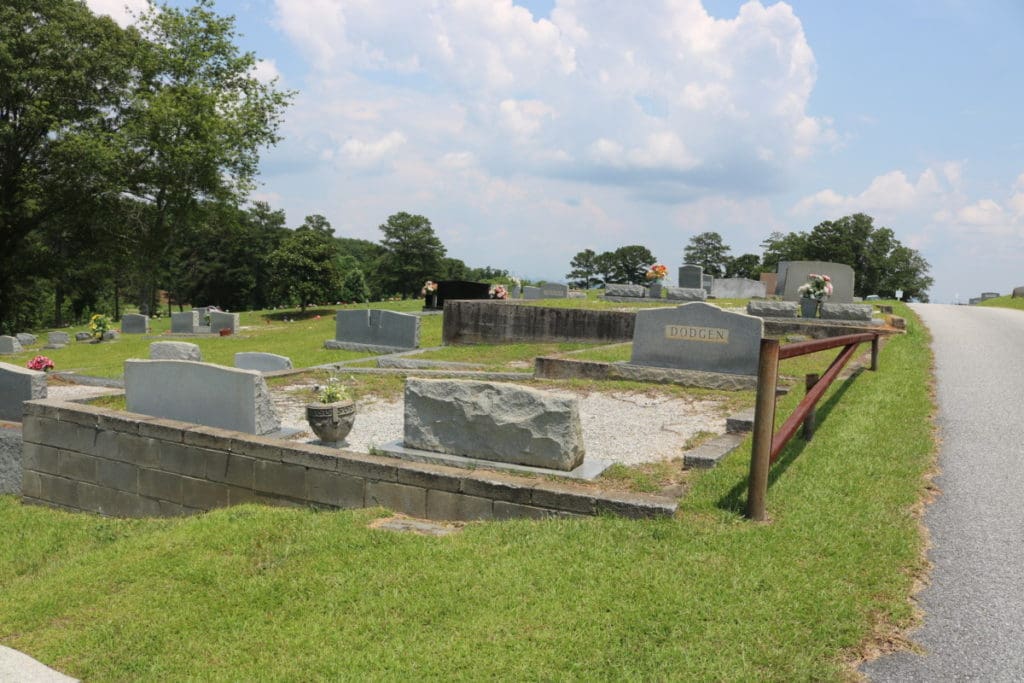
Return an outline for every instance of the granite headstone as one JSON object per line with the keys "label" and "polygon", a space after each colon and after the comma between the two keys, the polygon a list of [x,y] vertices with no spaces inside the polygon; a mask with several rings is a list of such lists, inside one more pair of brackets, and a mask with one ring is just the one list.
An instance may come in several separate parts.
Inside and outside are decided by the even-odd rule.
{"label": "granite headstone", "polygon": [[11,364],[0,362],[0,419],[16,421],[22,421],[23,401],[47,398],[46,373]]}
{"label": "granite headstone", "polygon": [[783,289],[782,294],[783,299],[787,301],[796,301],[802,297],[797,288],[806,283],[810,274],[829,275],[833,288],[833,294],[826,300],[833,303],[852,303],[854,290],[854,271],[849,265],[837,263],[812,261],[779,262],[779,271],[780,285]]}
{"label": "granite headstone", "polygon": [[684,264],[678,268],[678,286],[681,288],[698,289],[703,288],[703,269],[700,265]]}
{"label": "granite headstone", "polygon": [[123,334],[145,334],[148,330],[148,317],[140,314],[127,313],[122,316],[121,323],[121,329]]}
{"label": "granite headstone", "polygon": [[420,325],[420,316],[379,309],[367,310],[339,310],[336,316],[336,339],[325,342],[325,348],[356,349],[364,348],[386,350],[412,349],[419,347]]}

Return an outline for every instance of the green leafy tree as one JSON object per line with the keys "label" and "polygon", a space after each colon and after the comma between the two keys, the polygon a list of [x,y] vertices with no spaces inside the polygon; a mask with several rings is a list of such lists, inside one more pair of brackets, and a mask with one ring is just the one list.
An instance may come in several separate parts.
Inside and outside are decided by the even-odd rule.
{"label": "green leafy tree", "polygon": [[646,247],[639,245],[628,245],[616,249],[612,254],[614,282],[637,284],[642,284],[646,282],[646,273],[651,265],[655,263],[655,257]]}
{"label": "green leafy tree", "polygon": [[716,232],[703,232],[691,238],[684,250],[684,259],[686,263],[702,266],[704,273],[720,278],[725,272],[729,259],[730,248],[724,244],[721,235]]}
{"label": "green leafy tree", "polygon": [[410,296],[417,296],[425,280],[438,278],[443,269],[446,249],[435,233],[429,220],[423,216],[400,212],[389,217],[385,223],[379,226],[384,235],[381,244],[385,251],[379,262],[380,278],[384,291]]}
{"label": "green leafy tree", "polygon": [[599,285],[602,281],[597,263],[597,253],[591,249],[585,249],[574,256],[570,263],[571,270],[566,276],[571,286],[586,289]]}
{"label": "green leafy tree", "polygon": [[744,254],[737,257],[728,259],[726,264],[725,277],[733,277],[753,279],[757,279],[761,271],[760,264],[760,257],[755,254]]}
{"label": "green leafy tree", "polygon": [[780,261],[808,260],[808,234],[798,232],[785,234],[774,230],[761,244],[763,250],[761,272],[776,272]]}
{"label": "green leafy tree", "polygon": [[613,252],[603,252],[595,256],[594,261],[594,266],[598,275],[600,275],[600,281],[604,284],[619,282],[616,278],[616,260]]}
{"label": "green leafy tree", "polygon": [[306,227],[298,229],[286,238],[278,249],[270,256],[269,264],[272,277],[271,288],[280,303],[298,304],[303,312],[311,304],[338,300],[341,286],[341,274],[339,270],[337,244],[327,233],[321,230]]}
{"label": "green leafy tree", "polygon": [[353,267],[345,271],[341,279],[340,290],[340,300],[349,303],[360,303],[369,301],[370,296],[368,287],[364,276],[362,270],[357,267]]}

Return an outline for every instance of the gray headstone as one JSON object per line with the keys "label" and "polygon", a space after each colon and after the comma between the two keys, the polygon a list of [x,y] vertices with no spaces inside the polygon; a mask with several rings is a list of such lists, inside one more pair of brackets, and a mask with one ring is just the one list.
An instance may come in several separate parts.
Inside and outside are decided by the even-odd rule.
{"label": "gray headstone", "polygon": [[641,285],[631,284],[617,284],[614,283],[606,285],[605,296],[645,298],[647,289]]}
{"label": "gray headstone", "polygon": [[6,363],[0,362],[0,419],[17,421],[21,421],[23,410],[23,401],[47,398],[46,373]]}
{"label": "gray headstone", "polygon": [[[981,294],[981,298],[983,301],[988,299],[997,298],[1001,296],[998,292],[984,292]],[[21,335],[18,335],[20,341]]]}
{"label": "gray headstone", "polygon": [[636,314],[631,361],[633,364],[742,375],[756,375],[764,323],[760,318],[740,313],[728,312],[707,303],[695,302],[672,308],[641,310]]}
{"label": "gray headstone", "polygon": [[117,339],[121,335],[115,330],[108,330],[102,334],[102,341],[112,341]]}
{"label": "gray headstone", "polygon": [[666,287],[666,295],[667,299],[675,301],[705,301],[707,297],[707,292],[702,288]]}
{"label": "gray headstone", "polygon": [[976,298],[970,298],[969,300],[969,304],[971,305],[975,305],[981,302],[983,300],[979,297],[974,297]]}
{"label": "gray headstone", "polygon": [[194,361],[198,362],[202,360],[200,347],[195,344],[185,342],[167,341],[151,343],[149,349],[149,356],[151,360],[177,360]]}
{"label": "gray headstone", "polygon": [[280,429],[280,423],[264,379],[259,372],[189,361],[129,359],[125,361],[125,395],[127,409],[131,412],[254,434],[267,434]]}
{"label": "gray headstone", "polygon": [[819,315],[821,319],[861,321],[872,321],[873,306],[869,304],[848,304],[830,303],[826,302],[821,304],[819,311]]}
{"label": "gray headstone", "polygon": [[797,288],[806,283],[810,274],[829,275],[833,286],[833,295],[826,300],[833,303],[852,303],[854,288],[854,272],[852,268],[845,264],[811,261],[779,262],[779,286],[782,290],[782,298],[787,301],[795,301],[802,297]]}
{"label": "gray headstone", "polygon": [[2,335],[0,338],[0,354],[14,354],[21,353],[23,349],[20,343],[16,337],[6,335]]}
{"label": "gray headstone", "polygon": [[196,307],[192,309],[197,315],[198,321],[198,325],[203,326],[207,326],[207,317],[210,311],[210,307]]}
{"label": "gray headstone", "polygon": [[738,298],[742,299],[761,298],[766,297],[766,288],[763,282],[742,278],[714,278],[710,295],[716,298]]}
{"label": "gray headstone", "polygon": [[522,286],[523,300],[535,300],[543,298],[542,293],[542,289],[538,286]]}
{"label": "gray headstone", "polygon": [[48,333],[48,344],[70,344],[70,338],[69,333],[58,331]]}
{"label": "gray headstone", "polygon": [[474,381],[410,379],[405,382],[404,443],[405,447],[501,462],[567,471],[577,468],[584,459],[583,439],[577,400],[511,384]]}
{"label": "gray headstone", "polygon": [[293,367],[290,358],[272,353],[258,352],[239,352],[234,355],[234,364],[237,368],[267,372],[289,369]]}
{"label": "gray headstone", "polygon": [[92,335],[88,332],[79,332],[75,334],[75,340],[79,342],[83,341],[87,341],[92,339]]}
{"label": "gray headstone", "polygon": [[1015,287],[1012,291],[1012,298],[1020,298],[1024,297],[1024,285],[1019,287]]}
{"label": "gray headstone", "polygon": [[684,264],[678,268],[678,286],[681,288],[694,288],[698,289],[703,288],[703,269],[700,265]]}
{"label": "gray headstone", "polygon": [[567,285],[556,283],[546,283],[540,287],[542,298],[568,298],[569,289]]}
{"label": "gray headstone", "polygon": [[798,302],[770,301],[750,301],[747,305],[747,313],[754,316],[763,317],[792,318],[796,318],[799,310]]}
{"label": "gray headstone", "polygon": [[712,275],[704,274],[702,277],[702,287],[710,296],[715,278]]}
{"label": "gray headstone", "polygon": [[[21,495],[22,491],[22,466],[23,438],[21,430],[0,428],[0,495],[10,494]],[[19,675],[26,673],[18,671]],[[30,677],[22,680],[32,680]]]}
{"label": "gray headstone", "polygon": [[210,324],[209,322],[210,332],[215,334],[219,334],[221,330],[228,329],[232,334],[236,333],[239,327],[239,320],[240,314],[236,313],[230,313],[221,311],[211,310],[209,313]]}
{"label": "gray headstone", "polygon": [[37,338],[35,335],[28,333],[17,333],[15,336],[19,342],[23,347],[28,346],[34,346],[37,342]]}
{"label": "gray headstone", "polygon": [[336,341],[340,342],[382,347],[411,349],[419,347],[420,317],[413,315],[378,309],[368,310],[341,310],[336,313]]}
{"label": "gray headstone", "polygon": [[198,312],[194,310],[193,311],[175,312],[171,314],[171,333],[183,333],[190,334],[194,333],[200,322]]}
{"label": "gray headstone", "polygon": [[121,323],[121,329],[123,334],[145,334],[148,330],[148,317],[140,314],[127,313],[122,316]]}

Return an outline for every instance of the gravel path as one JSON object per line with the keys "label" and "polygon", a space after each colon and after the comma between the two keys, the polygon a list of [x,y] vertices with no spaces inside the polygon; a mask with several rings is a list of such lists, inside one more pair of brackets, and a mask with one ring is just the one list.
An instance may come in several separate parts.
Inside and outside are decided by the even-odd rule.
{"label": "gravel path", "polygon": [[924,521],[930,533],[931,584],[917,596],[924,614],[922,626],[909,636],[924,649],[924,656],[903,651],[863,665],[861,670],[875,681],[1024,681],[1024,507],[1020,503],[1024,474],[1024,416],[1020,407],[1024,389],[1024,313],[1015,310],[972,306],[914,305],[914,309],[932,331],[936,368],[941,474],[934,480],[942,493],[926,512]]}
{"label": "gravel path", "polygon": [[[689,400],[655,394],[627,393],[592,393],[588,395],[565,392],[553,392],[558,394],[578,397],[580,404],[580,414],[587,457],[630,465],[680,458],[687,439],[701,431],[725,434],[726,413],[722,403],[712,400]],[[368,453],[371,447],[401,439],[403,430],[403,405],[401,399],[393,401],[374,400],[359,402],[354,427],[347,440],[347,449]],[[274,400],[284,427],[303,430],[293,439],[310,442],[315,440],[306,423],[304,409],[308,392],[285,387],[274,390]]]}

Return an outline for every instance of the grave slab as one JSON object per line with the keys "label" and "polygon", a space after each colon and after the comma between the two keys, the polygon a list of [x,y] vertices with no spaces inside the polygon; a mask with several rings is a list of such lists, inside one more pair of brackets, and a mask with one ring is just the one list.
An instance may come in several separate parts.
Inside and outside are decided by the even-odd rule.
{"label": "grave slab", "polygon": [[407,350],[419,347],[420,321],[419,316],[378,309],[369,310],[341,310],[336,313],[336,339],[325,342],[325,348],[344,348],[394,350]]}
{"label": "grave slab", "polygon": [[200,347],[195,344],[184,342],[164,341],[151,343],[149,349],[149,356],[151,360],[181,360],[194,361],[198,362],[202,360]]}
{"label": "grave slab", "polygon": [[35,335],[28,333],[17,333],[15,336],[19,342],[23,347],[32,346],[37,343],[37,338]]}
{"label": "grave slab", "polygon": [[747,313],[754,316],[761,317],[796,318],[799,310],[798,302],[769,301],[750,301],[747,305]]}
{"label": "grave slab", "polygon": [[16,337],[5,335],[0,335],[0,354],[14,354],[21,353],[23,349],[21,344]]}
{"label": "grave slab", "polygon": [[871,321],[872,319],[873,307],[869,304],[854,304],[822,303],[819,309],[820,318],[832,320]]}
{"label": "grave slab", "polygon": [[234,364],[236,368],[260,371],[261,372],[270,372],[289,369],[293,367],[292,362],[290,358],[277,354],[262,352],[239,352],[234,355]]}
{"label": "grave slab", "polygon": [[610,283],[606,285],[604,293],[606,297],[622,297],[645,298],[647,293],[646,288],[641,285],[631,284]]}
{"label": "grave slab", "polygon": [[666,299],[676,301],[705,301],[707,297],[707,292],[702,288],[666,287]]}
{"label": "grave slab", "polygon": [[0,362],[0,420],[22,421],[22,405],[24,401],[46,398],[47,394],[46,373],[10,364]]}

